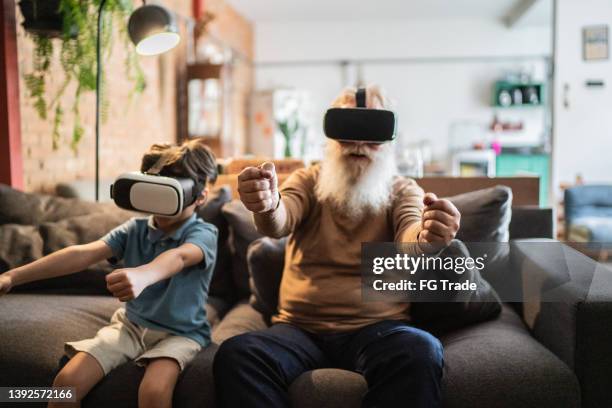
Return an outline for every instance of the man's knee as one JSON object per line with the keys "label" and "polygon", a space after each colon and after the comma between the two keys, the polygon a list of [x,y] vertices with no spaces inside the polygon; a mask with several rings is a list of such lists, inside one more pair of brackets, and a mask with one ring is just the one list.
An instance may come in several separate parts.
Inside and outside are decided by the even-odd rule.
{"label": "man's knee", "polygon": [[436,337],[426,332],[422,331],[411,339],[408,352],[409,352],[412,363],[418,369],[431,369],[442,370],[444,362],[444,353],[442,344]]}
{"label": "man's knee", "polygon": [[441,374],[444,363],[444,357],[443,346],[437,338],[429,333],[421,330],[413,329],[408,329],[405,333],[401,332],[392,334],[383,341],[388,342],[383,346],[385,358],[375,360],[386,367],[382,367],[378,364],[374,364],[384,372],[393,368],[397,370],[409,370],[411,374],[418,373],[429,373]]}

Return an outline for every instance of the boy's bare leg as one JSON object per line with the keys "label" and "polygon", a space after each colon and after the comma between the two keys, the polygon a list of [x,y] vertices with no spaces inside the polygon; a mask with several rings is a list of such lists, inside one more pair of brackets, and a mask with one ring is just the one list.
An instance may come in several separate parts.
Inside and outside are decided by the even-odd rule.
{"label": "boy's bare leg", "polygon": [[180,372],[180,368],[176,360],[169,358],[157,358],[149,360],[144,376],[139,387],[138,400],[140,408],[168,408],[172,407],[172,398],[174,389]]}
{"label": "boy's bare leg", "polygon": [[62,369],[57,375],[53,384],[54,387],[75,387],[77,403],[66,403],[50,402],[47,408],[55,408],[80,407],[80,402],[87,394],[104,376],[103,369],[95,358],[88,354],[83,352],[78,352]]}

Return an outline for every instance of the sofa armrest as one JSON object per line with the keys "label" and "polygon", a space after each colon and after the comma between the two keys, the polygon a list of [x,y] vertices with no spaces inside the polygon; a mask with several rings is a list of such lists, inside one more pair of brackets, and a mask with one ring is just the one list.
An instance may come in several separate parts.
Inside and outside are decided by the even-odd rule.
{"label": "sofa armrest", "polygon": [[[518,268],[525,288],[523,308],[523,318],[531,330],[534,337],[553,352],[573,369],[579,380],[581,387],[583,406],[588,407],[606,406],[612,399],[612,388],[609,383],[612,373],[612,354],[609,349],[612,341],[612,270],[566,245],[553,240],[532,240],[512,241],[511,254],[511,261],[514,268]],[[536,287],[542,288],[540,299],[533,295]]]}

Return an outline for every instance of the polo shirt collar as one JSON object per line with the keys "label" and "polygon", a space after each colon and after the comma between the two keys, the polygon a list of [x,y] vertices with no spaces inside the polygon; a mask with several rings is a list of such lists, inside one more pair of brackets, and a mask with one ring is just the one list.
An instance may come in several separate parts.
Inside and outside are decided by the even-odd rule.
{"label": "polo shirt collar", "polygon": [[178,241],[181,237],[190,224],[194,222],[196,218],[196,214],[194,213],[187,219],[182,223],[182,225],[169,235],[165,235],[164,231],[155,226],[154,219],[153,215],[149,216],[147,223],[148,231],[148,239],[153,242],[159,241],[163,239],[170,239]]}

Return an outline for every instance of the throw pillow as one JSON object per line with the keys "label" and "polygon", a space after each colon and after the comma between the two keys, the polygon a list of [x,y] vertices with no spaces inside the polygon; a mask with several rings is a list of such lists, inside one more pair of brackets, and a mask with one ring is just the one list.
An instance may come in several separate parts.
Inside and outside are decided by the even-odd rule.
{"label": "throw pillow", "polygon": [[209,295],[220,297],[227,300],[233,300],[235,295],[232,273],[232,257],[228,245],[229,228],[228,223],[222,213],[222,208],[227,202],[231,201],[231,191],[229,186],[222,186],[212,190],[205,205],[201,207],[197,210],[198,216],[207,222],[211,223],[216,226],[219,232],[217,248],[217,255],[216,262],[209,290]]}
{"label": "throw pillow", "polygon": [[8,224],[0,225],[0,273],[2,273],[26,263],[31,262],[42,257],[43,251],[43,242],[37,227],[28,225]]}
{"label": "throw pillow", "polygon": [[507,242],[509,239],[509,227],[511,218],[512,190],[508,187],[499,185],[494,187],[461,194],[447,198],[457,207],[461,214],[461,225],[456,238],[464,242]]}
{"label": "throw pillow", "polygon": [[284,263],[285,247],[288,238],[276,239],[267,237],[263,237],[252,242],[248,249],[247,257],[248,267],[250,278],[249,282],[251,291],[250,304],[267,319],[276,313],[278,302],[279,290],[282,277]]}
{"label": "throw pillow", "polygon": [[0,224],[7,224],[38,225],[45,222],[56,222],[71,217],[88,214],[95,212],[113,212],[117,210],[116,206],[112,203],[98,203],[34,193],[26,193],[12,188],[6,185],[0,184]]}
{"label": "throw pillow", "polygon": [[247,250],[250,243],[263,236],[256,229],[253,220],[252,213],[238,200],[233,200],[223,206],[222,211],[229,224],[229,248],[231,252],[232,260],[232,268],[233,282],[236,290],[236,294],[239,299],[250,297],[249,274],[247,263]]}

